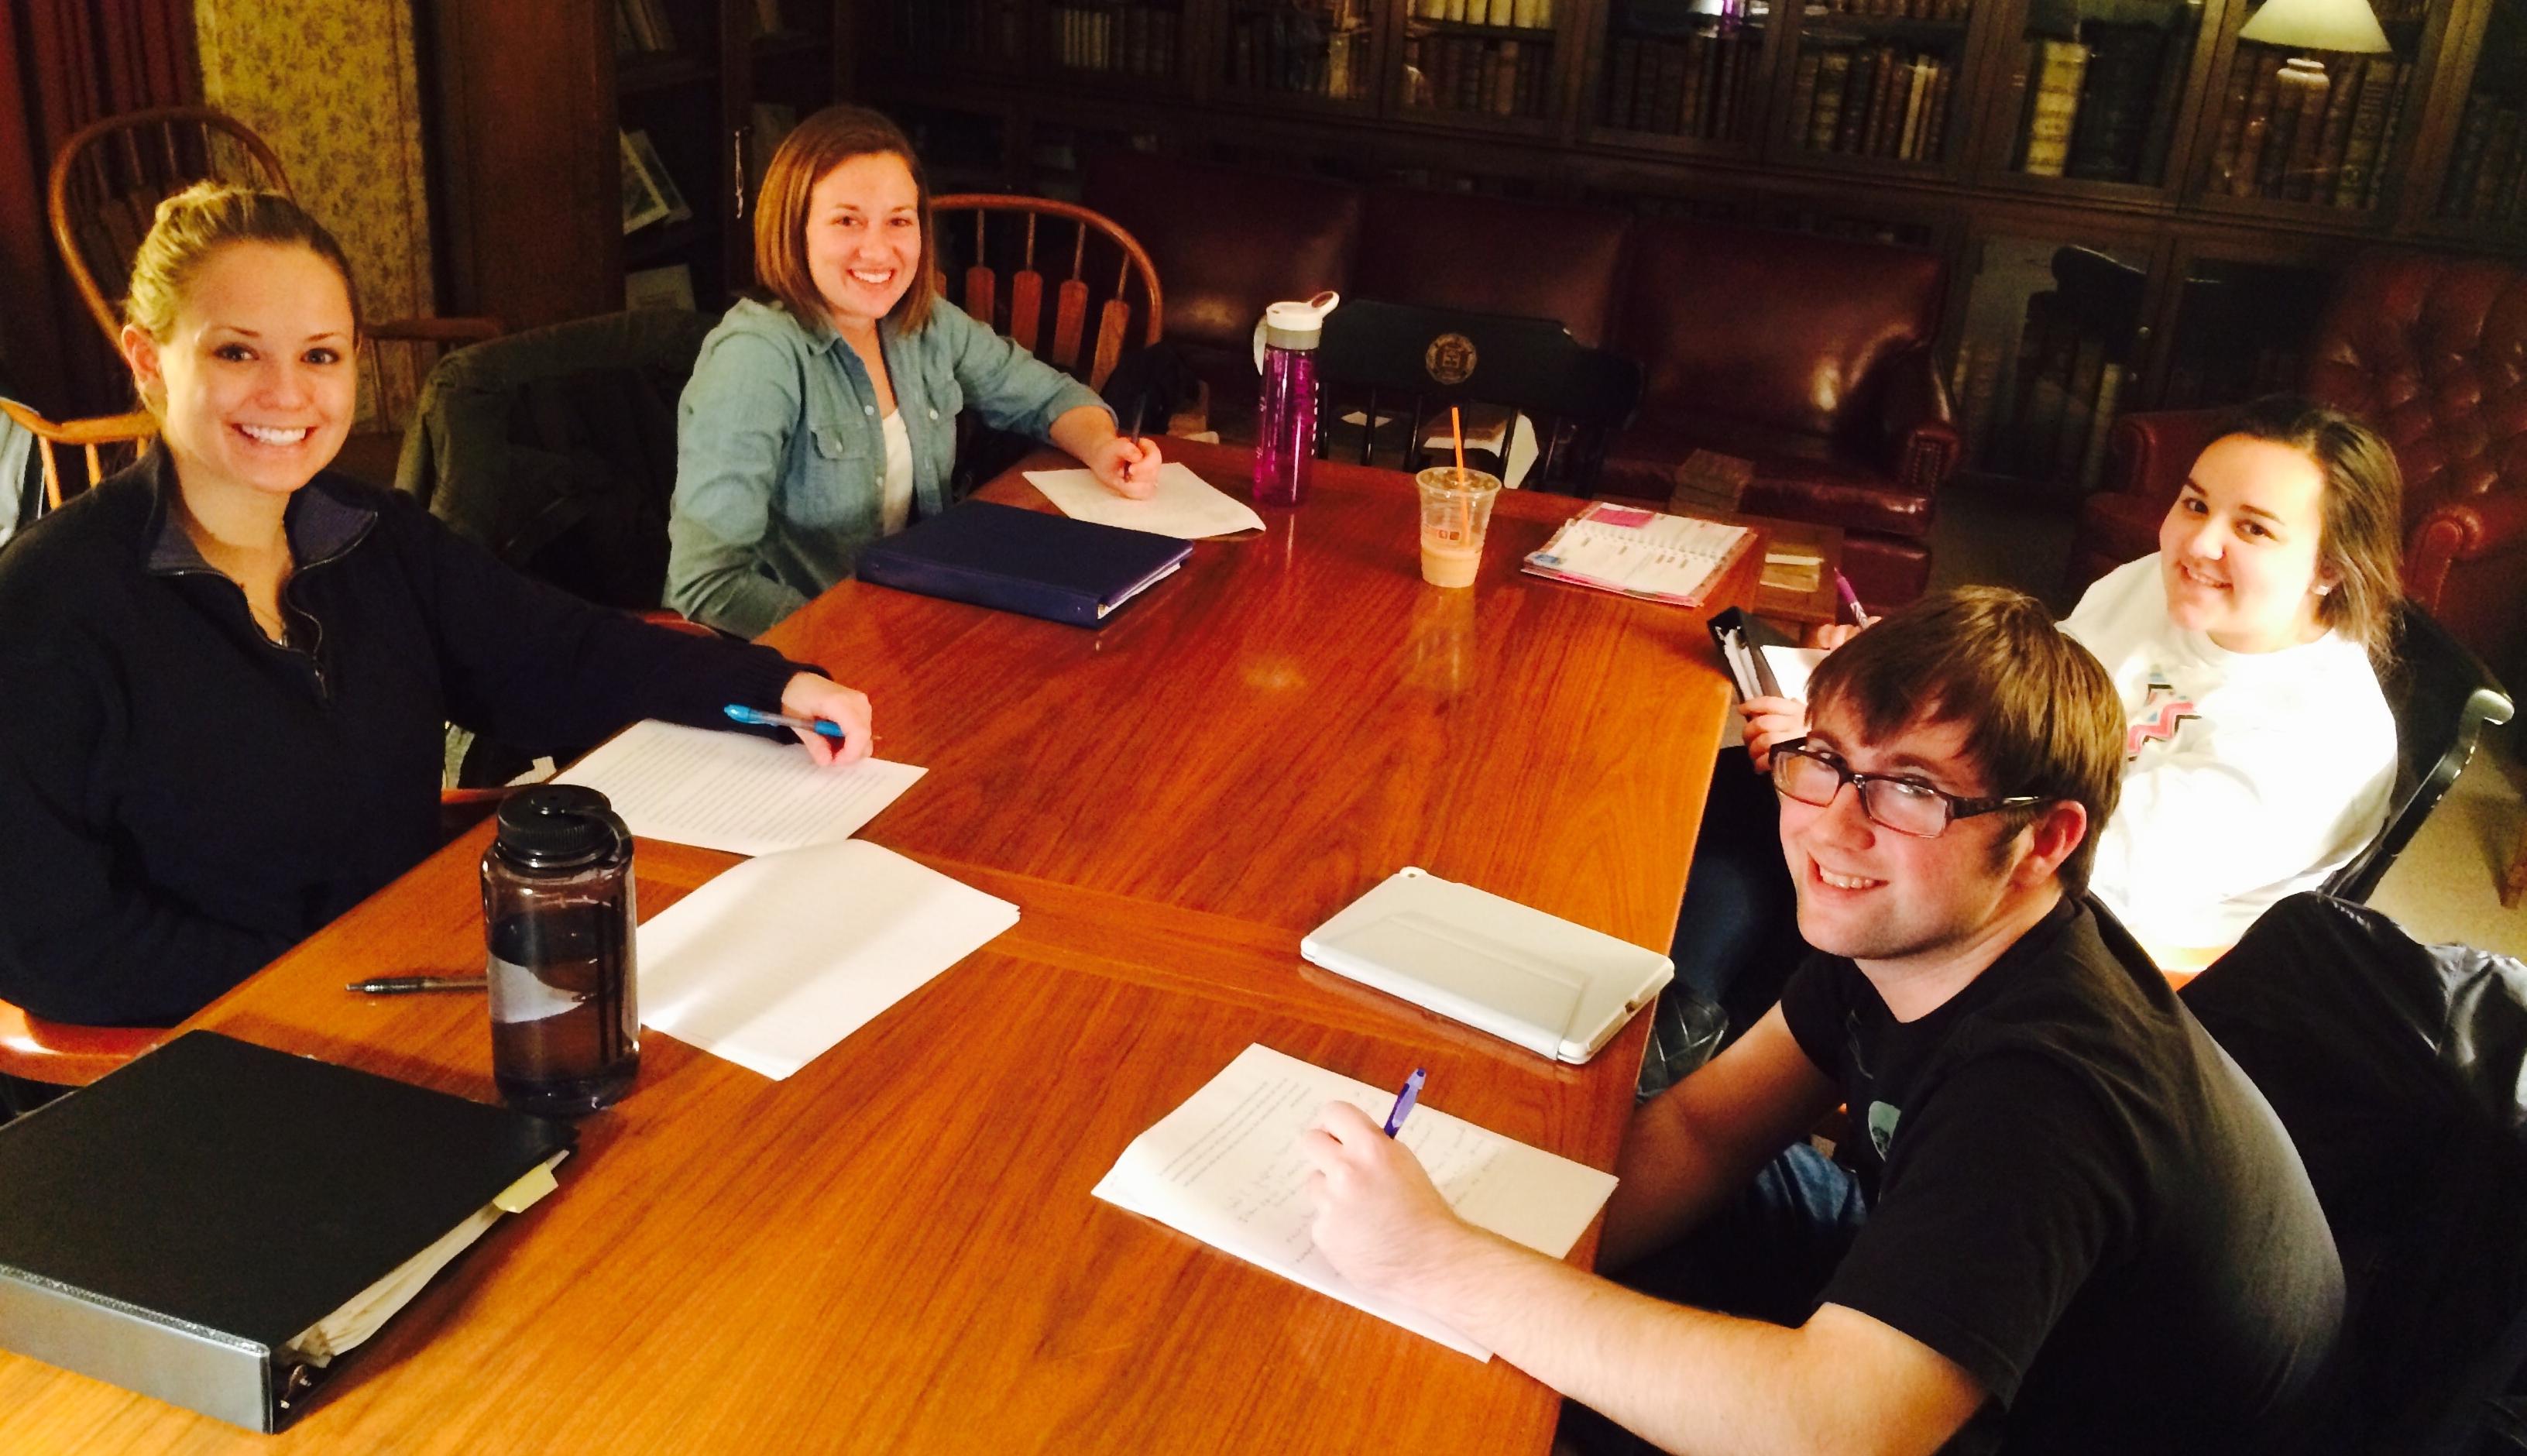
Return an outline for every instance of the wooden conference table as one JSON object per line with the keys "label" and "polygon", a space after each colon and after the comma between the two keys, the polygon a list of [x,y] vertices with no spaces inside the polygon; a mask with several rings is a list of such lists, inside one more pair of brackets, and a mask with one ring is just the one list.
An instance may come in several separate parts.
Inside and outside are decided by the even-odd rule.
{"label": "wooden conference table", "polygon": [[[1602,1168],[1615,1158],[1647,1025],[1639,1017],[1588,1067],[1562,1067],[1304,964],[1299,935],[1402,864],[1418,864],[1663,950],[1730,701],[1698,614],[1544,582],[1515,570],[1575,500],[1505,495],[1475,589],[1444,594],[1418,582],[1414,490],[1402,475],[1321,462],[1308,505],[1268,511],[1261,537],[1198,544],[1187,566],[1098,633],[845,583],[768,639],[873,696],[879,753],[931,770],[862,834],[1022,907],[1017,927],[781,1083],[651,1034],[633,1095],[586,1121],[555,1196],[500,1224],[335,1376],[291,1430],[266,1438],[20,1357],[0,1354],[0,1451],[24,1452],[1268,1451],[1543,1451],[1559,1400],[1505,1363],[1478,1364],[1090,1197],[1124,1145],[1255,1041],[1382,1086],[1424,1065],[1429,1104]],[[473,997],[354,998],[341,984],[368,973],[479,971],[483,956],[476,866],[489,826],[461,839],[214,1005],[189,1023],[492,1101],[484,1007]],[[716,853],[643,841],[635,862],[645,915],[736,861]],[[1245,452],[1169,441],[1170,455],[1242,493]],[[1012,472],[989,496],[1044,505]],[[1751,559],[1723,598],[1752,590]]]}

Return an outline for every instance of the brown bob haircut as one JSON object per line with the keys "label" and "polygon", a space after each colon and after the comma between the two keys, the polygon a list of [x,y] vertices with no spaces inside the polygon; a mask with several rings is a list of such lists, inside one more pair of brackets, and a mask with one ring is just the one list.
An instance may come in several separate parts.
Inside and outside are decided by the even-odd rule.
{"label": "brown bob haircut", "polygon": [[2274,394],[2243,404],[2221,424],[2220,437],[2241,436],[2279,443],[2300,451],[2318,466],[2324,481],[2317,567],[2332,588],[2318,599],[2317,617],[2322,624],[2360,644],[2382,664],[2391,654],[2400,599],[2401,483],[2398,462],[2384,439],[2346,413],[2295,394]]}
{"label": "brown bob haircut", "polygon": [[934,238],[930,189],[922,167],[904,133],[889,119],[868,108],[838,104],[810,115],[781,142],[767,169],[754,217],[754,266],[762,289],[803,323],[812,326],[829,322],[830,309],[809,273],[804,244],[811,187],[836,167],[858,156],[885,152],[903,159],[917,189],[920,255],[906,290],[888,315],[902,332],[915,332],[926,325],[934,297]]}
{"label": "brown bob haircut", "polygon": [[[1811,723],[1832,708],[1851,712],[1869,743],[1885,743],[1915,724],[1956,722],[1965,730],[1964,751],[1993,796],[2027,795],[2081,804],[2089,815],[2085,839],[2061,864],[2058,875],[2069,894],[2086,891],[2098,835],[2118,804],[2124,765],[2125,715],[2108,672],[2086,649],[2059,631],[2047,610],[2030,596],[2003,588],[1972,587],[1932,594],[1881,620],[1822,660],[1809,682]],[[2041,806],[2000,810],[2011,825],[2005,844]]]}

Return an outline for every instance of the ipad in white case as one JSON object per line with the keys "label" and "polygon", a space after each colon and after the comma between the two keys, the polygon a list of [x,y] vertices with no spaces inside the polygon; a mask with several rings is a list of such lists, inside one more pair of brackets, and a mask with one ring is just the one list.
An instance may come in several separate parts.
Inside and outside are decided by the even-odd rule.
{"label": "ipad in white case", "polygon": [[1586,1063],[1674,977],[1668,957],[1481,890],[1406,866],[1303,938],[1301,952],[1307,961],[1561,1062]]}

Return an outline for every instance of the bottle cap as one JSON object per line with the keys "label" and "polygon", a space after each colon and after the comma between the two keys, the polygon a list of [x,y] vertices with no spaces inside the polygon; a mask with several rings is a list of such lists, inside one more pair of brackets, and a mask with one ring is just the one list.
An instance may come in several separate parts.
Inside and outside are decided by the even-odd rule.
{"label": "bottle cap", "polygon": [[629,839],[628,830],[601,792],[578,785],[540,785],[506,797],[498,808],[495,847],[503,858],[529,869],[555,870],[581,868],[604,858]]}
{"label": "bottle cap", "polygon": [[1312,350],[1319,344],[1323,317],[1339,303],[1339,293],[1328,290],[1303,301],[1283,301],[1270,304],[1265,311],[1263,329],[1265,343],[1272,347],[1289,349]]}

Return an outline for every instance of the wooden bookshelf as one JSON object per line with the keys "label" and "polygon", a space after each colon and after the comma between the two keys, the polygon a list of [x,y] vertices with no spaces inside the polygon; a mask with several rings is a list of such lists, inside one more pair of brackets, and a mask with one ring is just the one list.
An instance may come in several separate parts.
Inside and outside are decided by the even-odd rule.
{"label": "wooden bookshelf", "polygon": [[[1550,201],[1576,201],[1889,241],[1942,254],[1953,282],[1941,351],[1962,402],[1975,368],[2019,369],[2030,298],[2058,289],[2039,273],[2054,247],[2089,245],[2136,272],[2140,293],[2128,338],[2044,345],[2023,368],[2061,369],[2066,391],[2119,368],[2110,413],[2230,394],[2292,361],[2289,338],[2206,342],[2237,320],[2237,297],[2302,296],[2355,251],[2378,244],[2515,254],[2527,236],[2527,0],[2380,0],[2389,58],[2298,56],[2238,39],[2249,0],[782,0],[782,31],[758,36],[755,0],[659,0],[681,44],[673,56],[614,55],[615,0],[543,0],[529,14],[486,0],[443,0],[438,8],[451,305],[527,322],[618,306],[611,288],[625,267],[688,258],[705,309],[748,281],[742,145],[759,100],[805,110],[839,95],[880,106],[911,130],[939,186],[1077,195],[1079,159],[1100,146],[1123,146],[1269,169]],[[645,127],[698,220],[626,240],[616,225],[616,127]],[[2327,92],[2269,165],[2238,161],[2259,78],[2294,60],[2323,70]],[[2002,421],[1985,423],[1999,471],[2076,490],[2089,449],[2007,439]],[[1844,103],[1868,56],[1858,115],[1818,124],[1820,73],[1839,53]],[[2050,155],[2029,153],[2051,62]],[[2361,104],[2375,91],[2374,143],[2360,151]]]}
{"label": "wooden bookshelf", "polygon": [[[723,308],[734,291],[751,283],[751,200],[774,130],[839,95],[853,59],[851,0],[540,0],[527,10],[495,0],[440,0],[431,10],[435,177],[443,294],[459,309],[495,316],[513,330],[622,309],[627,272],[680,267],[700,308]],[[621,133],[642,133],[691,217],[652,221],[627,234]]]}

